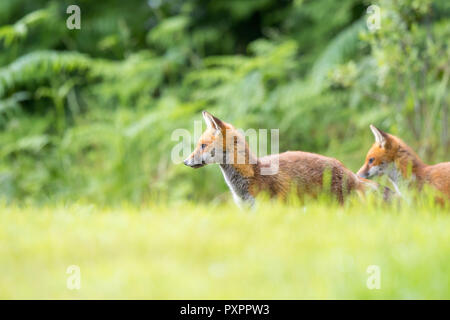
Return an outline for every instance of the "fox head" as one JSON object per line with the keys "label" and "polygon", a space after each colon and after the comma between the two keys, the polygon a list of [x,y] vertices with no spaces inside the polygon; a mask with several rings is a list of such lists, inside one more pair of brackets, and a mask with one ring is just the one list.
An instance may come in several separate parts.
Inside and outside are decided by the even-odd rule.
{"label": "fox head", "polygon": [[245,163],[248,158],[248,148],[246,144],[245,139],[232,125],[217,118],[204,110],[202,114],[207,126],[207,128],[202,134],[193,152],[184,160],[184,164],[193,168],[199,168],[211,163]]}
{"label": "fox head", "polygon": [[386,173],[389,167],[389,165],[395,161],[395,156],[397,148],[397,142],[395,138],[389,134],[384,132],[372,125],[369,126],[375,138],[375,142],[367,154],[365,163],[364,164],[357,173],[359,177],[366,178],[382,175]]}

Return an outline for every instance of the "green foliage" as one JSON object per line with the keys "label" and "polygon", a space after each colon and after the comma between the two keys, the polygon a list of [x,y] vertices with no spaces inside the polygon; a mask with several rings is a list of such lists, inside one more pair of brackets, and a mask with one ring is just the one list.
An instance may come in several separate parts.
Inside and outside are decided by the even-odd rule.
{"label": "green foliage", "polygon": [[407,132],[406,137],[410,137],[414,142],[419,154],[429,159],[440,159],[447,160],[450,148],[448,130],[450,117],[448,112],[449,106],[449,98],[447,94],[450,69],[450,51],[448,45],[444,39],[448,39],[450,35],[450,8],[440,1],[412,1],[406,0],[397,2],[379,0],[378,4],[382,9],[382,27],[375,33],[365,33],[362,38],[370,44],[372,54],[366,60],[364,67],[360,72],[372,73],[371,81],[362,81],[370,79],[367,75],[363,75],[357,86],[356,91],[371,98],[377,103],[379,108],[386,110],[389,116],[382,120],[382,124],[394,134],[405,136],[402,132]]}
{"label": "green foliage", "polygon": [[201,120],[200,112],[204,108],[240,128],[280,128],[280,151],[297,149],[318,152],[338,158],[355,171],[362,163],[366,152],[373,139],[367,125],[371,123],[400,136],[430,162],[448,160],[450,141],[448,136],[449,110],[448,84],[450,53],[446,40],[449,36],[449,7],[446,1],[378,1],[381,11],[381,29],[371,34],[365,27],[367,3],[355,0],[333,1],[230,1],[176,0],[77,2],[81,9],[81,30],[68,30],[65,25],[69,1],[51,1],[3,0],[0,4],[0,197],[9,201],[32,202],[74,201],[80,199],[101,203],[131,202],[140,204],[155,196],[174,201],[185,199],[221,202],[229,193],[218,169],[212,166],[195,171],[171,161],[171,151],[179,141],[171,140],[174,129],[183,128],[193,131],[193,120]]}

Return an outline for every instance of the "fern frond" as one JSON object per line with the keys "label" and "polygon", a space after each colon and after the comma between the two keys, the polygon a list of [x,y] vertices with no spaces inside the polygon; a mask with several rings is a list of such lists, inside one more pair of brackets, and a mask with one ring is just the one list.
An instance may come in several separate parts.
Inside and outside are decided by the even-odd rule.
{"label": "fern frond", "polygon": [[42,9],[34,11],[26,15],[22,18],[12,25],[7,25],[0,28],[0,41],[3,40],[6,47],[10,46],[14,42],[22,39],[26,37],[29,31],[30,27],[32,27],[39,23],[49,20],[56,16],[55,13],[54,7],[50,7],[48,8]]}
{"label": "fern frond", "polygon": [[71,52],[41,51],[37,51],[23,56],[18,59],[9,65],[0,69],[0,99],[4,96],[7,91],[24,84],[31,82],[37,82],[50,78],[54,75],[62,72],[79,71],[87,71],[92,64],[92,59],[83,54]]}
{"label": "fern frond", "polygon": [[311,75],[311,77],[315,85],[322,87],[327,75],[332,68],[337,65],[344,62],[346,58],[347,58],[355,52],[359,41],[358,37],[364,26],[364,19],[359,19],[342,31],[333,39],[313,65]]}

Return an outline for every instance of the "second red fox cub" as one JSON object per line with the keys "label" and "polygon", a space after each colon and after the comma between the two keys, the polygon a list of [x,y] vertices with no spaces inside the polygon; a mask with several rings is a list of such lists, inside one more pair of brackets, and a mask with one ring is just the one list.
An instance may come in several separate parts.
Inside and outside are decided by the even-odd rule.
{"label": "second red fox cub", "polygon": [[[204,111],[203,116],[208,129],[202,134],[194,151],[184,162],[187,166],[198,168],[208,164],[215,163],[219,164],[226,182],[230,189],[237,204],[247,204],[252,205],[257,194],[262,191],[266,192],[272,197],[285,197],[292,187],[296,187],[299,197],[307,194],[315,196],[326,187],[342,203],[346,195],[355,190],[362,191],[368,189],[377,189],[377,184],[365,179],[360,178],[341,164],[338,160],[320,155],[301,151],[290,151],[280,154],[271,155],[258,158],[251,152],[244,136],[230,124],[224,122]],[[331,186],[322,186],[325,171],[329,171]],[[272,174],[264,173],[264,169],[272,166],[276,161],[278,169]]]}
{"label": "second red fox cub", "polygon": [[408,178],[416,181],[419,187],[426,183],[431,185],[440,191],[450,199],[450,162],[446,162],[433,165],[428,165],[424,163],[414,151],[399,138],[377,129],[374,125],[369,125],[375,137],[375,143],[369,151],[367,155],[365,163],[358,172],[359,177],[368,178],[379,175],[387,174],[395,187],[399,178]]}

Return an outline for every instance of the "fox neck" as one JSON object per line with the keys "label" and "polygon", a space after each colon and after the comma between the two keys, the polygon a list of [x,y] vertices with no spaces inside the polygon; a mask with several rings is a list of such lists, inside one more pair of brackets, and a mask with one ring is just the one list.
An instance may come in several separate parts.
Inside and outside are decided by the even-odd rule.
{"label": "fox neck", "polygon": [[[245,145],[244,154],[240,155],[244,157],[244,161],[237,161],[238,157],[236,152],[232,161],[227,161],[223,164],[219,164],[225,180],[233,195],[234,200],[240,207],[247,206],[253,206],[255,200],[253,196],[250,192],[250,186],[252,181],[258,173],[258,158],[252,154],[247,145]],[[245,162],[243,163],[237,163],[239,162]]]}
{"label": "fox neck", "polygon": [[230,164],[220,164],[220,167],[223,174],[225,180],[229,188],[232,193],[234,201],[241,207],[247,205],[252,206],[254,203],[254,198],[249,191],[250,187],[250,178],[243,175],[234,165]]}
{"label": "fox neck", "polygon": [[409,147],[400,145],[396,153],[396,156],[394,160],[394,167],[390,174],[391,180],[400,176],[404,179],[411,179],[409,178],[417,179],[421,179],[423,169],[427,166],[420,158],[419,156],[412,151]]}

